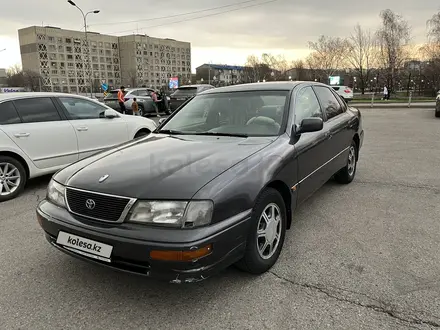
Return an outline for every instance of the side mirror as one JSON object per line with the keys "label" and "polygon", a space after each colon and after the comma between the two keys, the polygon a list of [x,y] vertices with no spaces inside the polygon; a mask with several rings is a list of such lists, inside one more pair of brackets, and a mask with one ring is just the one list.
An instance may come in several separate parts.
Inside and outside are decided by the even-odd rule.
{"label": "side mirror", "polygon": [[159,118],[158,124],[160,125],[164,123],[166,119],[167,118],[161,118],[160,120]]}
{"label": "side mirror", "polygon": [[112,119],[117,117],[117,116],[113,110],[109,109],[107,109],[106,111],[105,109],[104,116],[105,118]]}
{"label": "side mirror", "polygon": [[303,133],[315,132],[319,131],[323,129],[323,121],[321,118],[315,117],[310,117],[312,118],[307,118],[303,119],[298,129],[296,129],[295,135],[299,135]]}

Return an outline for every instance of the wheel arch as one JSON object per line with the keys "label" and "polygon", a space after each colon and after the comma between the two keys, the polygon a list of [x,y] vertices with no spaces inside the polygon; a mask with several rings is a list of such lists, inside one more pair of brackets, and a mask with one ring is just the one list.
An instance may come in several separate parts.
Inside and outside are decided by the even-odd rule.
{"label": "wheel arch", "polygon": [[290,229],[291,227],[292,220],[293,216],[292,199],[293,197],[291,191],[287,185],[287,184],[280,180],[274,180],[270,182],[260,191],[260,195],[265,189],[270,188],[274,189],[278,191],[282,197],[286,208],[287,224],[287,228],[285,229]]}
{"label": "wheel arch", "polygon": [[0,156],[7,156],[15,159],[20,162],[23,166],[26,172],[26,176],[28,180],[30,176],[30,169],[28,164],[24,158],[18,154],[10,151],[0,151]]}
{"label": "wheel arch", "polygon": [[359,158],[360,141],[360,138],[358,133],[355,133],[354,137],[353,135],[353,140],[356,144],[356,160],[360,159]]}
{"label": "wheel arch", "polygon": [[141,128],[136,131],[133,138],[137,138],[135,137],[140,133],[144,133],[144,131],[147,135],[151,133],[151,130],[147,128],[143,127],[145,128]]}

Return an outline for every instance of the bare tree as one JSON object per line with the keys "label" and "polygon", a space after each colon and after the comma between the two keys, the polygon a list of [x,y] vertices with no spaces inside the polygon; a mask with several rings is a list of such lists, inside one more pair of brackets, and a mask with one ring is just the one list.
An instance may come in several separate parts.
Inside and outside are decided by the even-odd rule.
{"label": "bare tree", "polygon": [[407,60],[409,55],[407,46],[411,37],[411,29],[407,21],[400,15],[395,13],[391,9],[386,9],[380,13],[382,24],[376,33],[378,38],[379,48],[379,58],[385,70],[386,76],[386,84],[394,90],[396,78],[398,71],[403,65],[404,61]]}
{"label": "bare tree", "polygon": [[427,33],[428,41],[420,50],[421,54],[426,62],[423,72],[424,76],[430,81],[431,95],[435,95],[440,88],[440,10],[430,18],[427,22],[428,31]]}
{"label": "bare tree", "polygon": [[130,87],[137,87],[137,73],[136,69],[132,69],[128,71],[128,75]]}
{"label": "bare tree", "polygon": [[13,87],[25,87],[25,77],[20,65],[17,64],[8,68],[6,73],[7,75],[7,82],[8,86]]}
{"label": "bare tree", "polygon": [[371,72],[377,60],[377,45],[376,40],[370,31],[363,30],[361,26],[357,24],[348,41],[347,61],[354,69],[359,79],[361,93],[364,94],[367,83],[369,81]]}
{"label": "bare tree", "polygon": [[27,70],[22,74],[24,74],[24,78],[25,86],[31,91],[41,91],[41,79],[42,79],[41,75],[37,72],[31,70]]}
{"label": "bare tree", "polygon": [[312,51],[307,60],[310,68],[315,71],[322,71],[325,75],[327,79],[342,67],[346,54],[346,52],[349,47],[348,41],[345,39],[337,37],[330,37],[321,35],[316,42],[309,42],[309,47]]}
{"label": "bare tree", "polygon": [[295,70],[295,79],[296,79],[300,81],[308,80],[309,79],[307,76],[306,65],[304,61],[302,60],[297,60],[292,63],[292,70]]}

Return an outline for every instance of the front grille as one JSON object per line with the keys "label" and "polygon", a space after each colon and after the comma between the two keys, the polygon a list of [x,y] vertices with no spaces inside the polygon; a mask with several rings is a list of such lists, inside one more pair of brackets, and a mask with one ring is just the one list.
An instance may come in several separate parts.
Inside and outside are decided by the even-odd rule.
{"label": "front grille", "polygon": [[130,198],[103,195],[98,193],[88,192],[67,188],[66,191],[66,198],[70,211],[78,215],[99,220],[114,222],[119,220],[125,209],[130,202]]}

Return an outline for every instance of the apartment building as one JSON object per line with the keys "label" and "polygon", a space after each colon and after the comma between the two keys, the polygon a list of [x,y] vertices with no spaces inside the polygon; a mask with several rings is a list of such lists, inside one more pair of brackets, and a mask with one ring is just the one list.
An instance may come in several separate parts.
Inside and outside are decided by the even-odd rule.
{"label": "apartment building", "polygon": [[84,32],[80,31],[65,30],[60,28],[47,26],[43,27],[33,26],[18,30],[23,69],[38,72],[41,76],[41,87],[43,91],[48,91],[76,93],[96,92],[101,92],[101,84],[105,83],[111,87],[117,88],[121,85],[135,87],[144,85],[158,88],[167,84],[167,77],[177,76],[190,78],[191,70],[191,50],[190,43],[166,39],[155,38],[143,35],[132,35],[119,37],[91,32],[87,32],[87,40]]}

